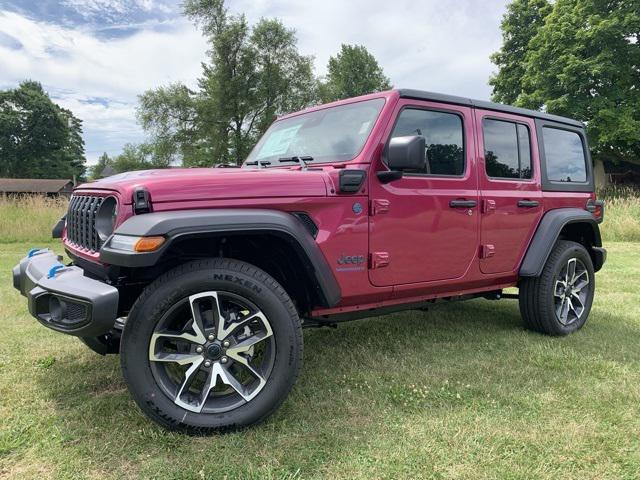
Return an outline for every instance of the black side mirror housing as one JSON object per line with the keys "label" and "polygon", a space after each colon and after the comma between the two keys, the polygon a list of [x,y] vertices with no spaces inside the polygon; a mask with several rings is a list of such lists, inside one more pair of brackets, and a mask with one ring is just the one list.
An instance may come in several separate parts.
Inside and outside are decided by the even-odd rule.
{"label": "black side mirror housing", "polygon": [[397,170],[401,171],[408,170],[424,171],[426,167],[426,144],[424,136],[410,136],[396,137],[391,139],[389,144],[387,156],[387,164],[390,170]]}
{"label": "black side mirror housing", "polygon": [[390,140],[387,153],[387,165],[391,171],[382,171],[377,173],[377,176],[382,183],[387,183],[402,178],[404,170],[424,171],[427,165],[426,146],[426,142],[423,136],[411,136],[395,137]]}

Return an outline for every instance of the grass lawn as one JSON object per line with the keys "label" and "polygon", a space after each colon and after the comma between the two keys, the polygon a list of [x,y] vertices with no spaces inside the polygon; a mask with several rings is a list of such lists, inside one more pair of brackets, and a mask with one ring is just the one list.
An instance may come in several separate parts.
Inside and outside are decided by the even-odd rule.
{"label": "grass lawn", "polygon": [[548,478],[553,479],[640,478],[640,243],[609,243],[609,262],[597,276],[598,292],[590,320],[580,332],[566,338],[551,338],[522,330],[516,301],[477,301],[436,306],[427,312],[409,312],[342,325],[337,329],[305,331],[305,365],[298,383],[281,409],[263,425],[243,432],[200,438],[168,433],[146,419],[130,399],[120,374],[118,358],[96,356],[76,339],[46,330],[28,315],[25,300],[11,287],[10,270],[31,244],[0,244],[0,478],[274,478],[474,478]]}

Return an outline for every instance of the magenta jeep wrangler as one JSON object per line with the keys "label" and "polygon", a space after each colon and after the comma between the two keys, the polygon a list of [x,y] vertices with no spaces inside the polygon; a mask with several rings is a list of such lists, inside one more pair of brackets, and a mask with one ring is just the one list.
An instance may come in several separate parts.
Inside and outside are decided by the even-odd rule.
{"label": "magenta jeep wrangler", "polygon": [[[28,298],[29,312],[47,328],[76,336],[97,353],[120,353],[124,378],[136,403],[152,419],[166,427],[194,432],[217,431],[254,424],[268,416],[284,401],[301,369],[303,346],[302,328],[425,306],[440,299],[517,297],[526,328],[551,335],[564,335],[580,329],[587,320],[594,296],[595,277],[606,259],[599,230],[604,205],[595,198],[592,168],[583,124],[567,118],[480,101],[413,90],[395,90],[320,106],[279,118],[261,138],[241,168],[177,169],[126,173],[77,187],[66,215],[54,229],[54,237],[61,237],[71,263],[63,264],[55,252],[33,249],[13,270],[13,285]],[[502,295],[502,289],[517,286],[520,294]]]}

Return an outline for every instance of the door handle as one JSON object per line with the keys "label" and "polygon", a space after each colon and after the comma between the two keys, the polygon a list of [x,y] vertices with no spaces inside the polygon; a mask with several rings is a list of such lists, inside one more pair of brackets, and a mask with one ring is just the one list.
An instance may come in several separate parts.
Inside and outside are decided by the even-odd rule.
{"label": "door handle", "polygon": [[448,205],[452,208],[472,208],[476,206],[477,202],[474,200],[451,200]]}
{"label": "door handle", "polygon": [[517,204],[518,207],[523,208],[534,208],[539,206],[539,202],[538,201],[526,200],[519,200]]}

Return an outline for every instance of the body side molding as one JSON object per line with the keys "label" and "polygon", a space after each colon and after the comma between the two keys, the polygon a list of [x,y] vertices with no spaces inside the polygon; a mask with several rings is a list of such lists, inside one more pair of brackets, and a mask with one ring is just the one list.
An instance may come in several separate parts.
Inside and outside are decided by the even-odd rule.
{"label": "body side molding", "polygon": [[[520,268],[519,273],[520,277],[536,277],[540,275],[549,255],[559,236],[563,228],[568,224],[583,223],[590,225],[593,230],[594,245],[591,252],[592,256],[600,254],[600,247],[602,246],[600,233],[597,221],[588,211],[576,208],[561,208],[547,212],[543,217],[532,239]],[[597,271],[600,267],[594,262]]]}
{"label": "body side molding", "polygon": [[341,300],[341,291],[330,267],[316,242],[300,219],[291,214],[277,210],[257,209],[235,209],[224,209],[190,210],[150,213],[131,217],[116,229],[115,234],[137,236],[164,236],[168,239],[157,251],[145,253],[127,252],[110,248],[107,240],[100,251],[100,259],[103,263],[127,267],[142,267],[155,265],[177,239],[195,235],[234,235],[268,233],[281,237],[292,246],[292,252],[298,255],[311,277],[315,279],[319,296],[327,306],[334,306]]}

